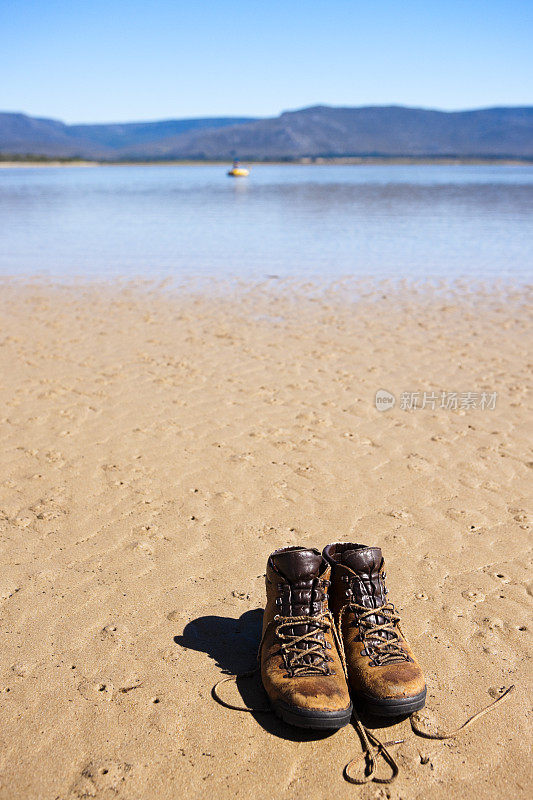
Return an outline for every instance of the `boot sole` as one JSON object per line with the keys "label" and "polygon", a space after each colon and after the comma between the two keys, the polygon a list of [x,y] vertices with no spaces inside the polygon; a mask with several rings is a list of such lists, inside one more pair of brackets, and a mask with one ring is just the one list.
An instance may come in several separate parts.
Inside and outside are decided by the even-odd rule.
{"label": "boot sole", "polygon": [[302,728],[324,730],[335,730],[345,726],[349,723],[352,715],[352,705],[343,710],[332,712],[301,708],[284,703],[283,701],[278,700],[276,701],[271,701],[271,705],[276,715],[286,723],[290,725]]}
{"label": "boot sole", "polygon": [[355,693],[356,706],[365,711],[375,716],[388,717],[398,717],[408,715],[423,708],[426,700],[427,688],[420,693],[413,696],[402,698],[376,698],[363,693]]}

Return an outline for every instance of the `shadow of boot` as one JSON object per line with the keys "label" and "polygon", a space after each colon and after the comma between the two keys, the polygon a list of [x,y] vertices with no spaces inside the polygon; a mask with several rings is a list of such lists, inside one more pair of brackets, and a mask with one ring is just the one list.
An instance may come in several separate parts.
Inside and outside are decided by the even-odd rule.
{"label": "shadow of boot", "polygon": [[[200,617],[189,622],[185,627],[182,634],[173,637],[174,643],[186,649],[205,653],[213,660],[224,675],[239,675],[250,671],[258,666],[257,655],[260,643],[263,610],[258,608],[244,613],[239,619],[212,615]],[[275,736],[293,741],[312,741],[322,739],[330,735],[332,731],[318,731],[290,726],[276,717],[274,713],[268,713],[268,699],[262,686],[259,670],[255,675],[248,677],[237,677],[236,683],[243,705],[250,708],[260,708],[265,710],[251,712],[258,723],[266,730]],[[238,704],[229,687],[223,696],[231,703]]]}

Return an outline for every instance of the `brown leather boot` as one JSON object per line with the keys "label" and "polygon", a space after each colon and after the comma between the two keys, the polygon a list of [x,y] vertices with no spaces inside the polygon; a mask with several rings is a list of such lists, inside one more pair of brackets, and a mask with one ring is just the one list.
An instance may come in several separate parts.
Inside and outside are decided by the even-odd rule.
{"label": "brown leather boot", "polygon": [[336,634],[333,618],[328,608],[328,593],[330,568],[318,550],[299,547],[289,547],[273,552],[267,561],[266,582],[267,601],[263,619],[263,635],[260,650],[260,658],[262,682],[274,711],[287,723],[307,728],[336,729],[350,722],[352,707],[348,688],[335,638]]}
{"label": "brown leather boot", "polygon": [[380,548],[350,543],[333,543],[324,548],[323,556],[332,566],[331,585],[329,601],[344,648],[349,684],[355,704],[373,714],[383,716],[400,716],[420,709],[425,705],[426,687],[422,671],[400,627],[398,614],[394,606],[387,598],[383,556]]}

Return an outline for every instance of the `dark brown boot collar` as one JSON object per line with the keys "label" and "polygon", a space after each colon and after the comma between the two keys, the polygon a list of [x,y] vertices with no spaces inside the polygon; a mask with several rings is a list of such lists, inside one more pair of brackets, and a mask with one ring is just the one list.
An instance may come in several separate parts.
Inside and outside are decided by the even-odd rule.
{"label": "dark brown boot collar", "polygon": [[308,581],[318,577],[322,572],[324,567],[323,558],[319,551],[313,548],[293,547],[289,547],[275,551],[271,555],[269,559],[275,571],[279,573],[290,582],[303,581]]}
{"label": "dark brown boot collar", "polygon": [[377,547],[370,547],[362,544],[352,543],[333,543],[325,547],[323,554],[325,560],[331,563],[334,573],[347,583],[356,603],[369,608],[382,606],[386,601],[386,591],[383,579],[383,559],[381,549]]}

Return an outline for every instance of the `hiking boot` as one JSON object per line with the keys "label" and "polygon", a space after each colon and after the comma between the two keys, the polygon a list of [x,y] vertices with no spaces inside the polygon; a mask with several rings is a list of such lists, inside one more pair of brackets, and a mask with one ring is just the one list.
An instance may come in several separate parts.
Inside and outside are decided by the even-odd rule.
{"label": "hiking boot", "polygon": [[328,607],[328,590],[331,569],[318,550],[299,547],[289,547],[273,552],[267,561],[266,582],[267,601],[263,619],[263,635],[260,650],[261,675],[263,684],[273,710],[287,723],[305,728],[336,729],[350,722],[352,707],[349,692],[335,637],[336,633],[334,622]]}
{"label": "hiking boot", "polygon": [[343,643],[349,684],[355,704],[372,714],[390,717],[410,714],[425,706],[426,686],[422,671],[401,629],[399,616],[394,606],[387,598],[383,556],[380,548],[348,543],[333,543],[324,548],[323,557],[332,567],[329,602]]}

